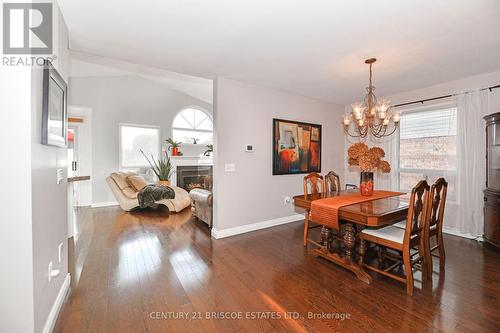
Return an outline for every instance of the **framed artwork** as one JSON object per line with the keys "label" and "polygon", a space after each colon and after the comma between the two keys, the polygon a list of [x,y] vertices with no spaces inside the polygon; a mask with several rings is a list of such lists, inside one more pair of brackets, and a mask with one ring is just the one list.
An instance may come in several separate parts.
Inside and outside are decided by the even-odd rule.
{"label": "framed artwork", "polygon": [[66,147],[67,143],[67,87],[66,83],[50,62],[46,60],[44,63],[43,76],[43,98],[42,129],[42,144],[62,147]]}
{"label": "framed artwork", "polygon": [[273,175],[294,174],[317,172],[321,172],[321,125],[280,119],[273,119]]}

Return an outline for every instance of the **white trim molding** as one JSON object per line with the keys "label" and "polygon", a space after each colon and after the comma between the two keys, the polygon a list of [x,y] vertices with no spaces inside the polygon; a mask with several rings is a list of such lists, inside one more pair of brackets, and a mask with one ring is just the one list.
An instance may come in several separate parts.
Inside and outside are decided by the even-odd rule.
{"label": "white trim molding", "polygon": [[241,234],[280,225],[299,221],[304,219],[304,215],[300,214],[296,214],[292,215],[269,220],[254,223],[220,230],[215,227],[212,229],[211,234],[215,239],[219,239]]}
{"label": "white trim molding", "polygon": [[108,202],[99,202],[93,203],[91,204],[91,208],[99,208],[104,207],[117,206],[120,204],[116,201],[112,201]]}
{"label": "white trim molding", "polygon": [[42,332],[45,333],[49,333],[53,331],[59,313],[65,300],[69,293],[71,277],[69,273],[66,276],[57,296],[52,307],[50,311]]}

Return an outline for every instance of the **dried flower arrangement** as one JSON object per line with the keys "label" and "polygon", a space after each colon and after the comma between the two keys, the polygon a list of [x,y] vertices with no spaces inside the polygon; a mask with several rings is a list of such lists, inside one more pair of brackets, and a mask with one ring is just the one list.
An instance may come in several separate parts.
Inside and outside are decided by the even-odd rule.
{"label": "dried flower arrangement", "polygon": [[359,142],[360,143],[355,143],[349,147],[347,151],[349,159],[348,164],[352,166],[359,166],[362,172],[368,172],[372,171],[377,168],[380,171],[384,173],[388,173],[391,171],[391,167],[389,163],[382,159],[385,155],[385,151],[379,147],[375,147],[369,148],[365,143]]}

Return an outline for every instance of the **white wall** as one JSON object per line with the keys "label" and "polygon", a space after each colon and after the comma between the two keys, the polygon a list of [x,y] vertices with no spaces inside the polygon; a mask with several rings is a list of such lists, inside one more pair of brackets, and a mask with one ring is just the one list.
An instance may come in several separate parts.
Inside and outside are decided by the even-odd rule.
{"label": "white wall", "polygon": [[[57,265],[57,246],[62,242],[66,245],[66,183],[56,185],[56,168],[61,167],[65,168],[65,150],[41,145],[42,81],[42,68],[18,66],[9,68],[1,67],[1,89],[4,93],[0,99],[3,124],[3,129],[0,134],[4,159],[1,164],[1,171],[5,176],[1,183],[9,189],[0,193],[0,223],[4,231],[0,236],[0,259],[5,268],[0,277],[0,332],[39,332],[43,330],[67,272],[67,249],[63,251],[62,263]],[[64,76],[67,71],[67,29],[57,6],[54,4],[54,49],[53,53],[59,58],[55,66]],[[48,284],[47,273],[49,261],[53,261],[56,269],[61,269],[61,275]]]}
{"label": "white wall", "polygon": [[[343,167],[344,142],[340,119],[344,107],[301,96],[218,77],[215,84],[215,110],[214,114],[216,131],[214,177],[214,194],[216,208],[214,213],[216,233],[226,229],[263,221],[289,216],[295,214],[293,204],[284,205],[284,197],[303,193],[303,174],[272,176],[272,118],[280,118],[322,124],[322,174],[334,169],[343,177]],[[236,172],[224,172],[225,163],[236,163]],[[254,144],[255,153],[248,153],[244,151],[245,144]]]}
{"label": "white wall", "polygon": [[[488,87],[500,84],[500,71],[497,72],[485,73],[484,74],[467,77],[457,80],[451,81],[436,85],[430,86],[415,90],[395,94],[387,97],[393,104],[397,104],[417,100],[451,94],[454,94]],[[492,108],[496,110],[495,112],[500,112],[500,89],[496,89],[492,91],[490,101]]]}
{"label": "white wall", "polygon": [[[111,173],[119,169],[119,123],[128,123],[160,126],[162,142],[171,136],[171,127],[174,116],[185,107],[200,107],[212,115],[212,106],[202,101],[173,89],[164,84],[138,76],[131,75],[129,76],[91,77],[74,77],[70,79],[69,104],[92,108],[92,129],[93,143],[92,164],[92,198],[94,203],[114,202],[115,198],[105,182],[105,178]],[[186,156],[197,156],[207,149],[204,145],[194,146],[185,145],[180,148]]]}
{"label": "white wall", "polygon": [[2,186],[9,190],[0,191],[0,226],[2,230],[0,234],[0,261],[3,266],[0,276],[0,332],[33,332],[34,328],[33,275],[33,256],[31,214],[31,119],[31,68],[0,66],[0,90],[2,94],[0,100],[0,112],[2,120],[2,128],[0,135],[2,158],[0,165],[1,174],[5,175],[2,180]]}
{"label": "white wall", "polygon": [[[33,265],[35,316],[35,331],[39,332],[43,329],[50,311],[68,273],[67,260],[67,193],[68,185],[65,180],[60,184],[56,184],[56,170],[62,168],[66,175],[67,163],[67,149],[41,145],[43,70],[35,67],[32,72],[32,117],[31,121],[32,131],[31,167],[32,189],[32,217],[33,239]],[[68,63],[69,59],[67,47],[68,33],[64,20],[57,6],[54,4],[54,54],[58,55],[54,66],[67,83],[68,77]],[[60,275],[48,283],[48,265],[51,260],[55,268],[60,270]],[[61,263],[58,263],[58,247],[60,243],[65,244]]]}

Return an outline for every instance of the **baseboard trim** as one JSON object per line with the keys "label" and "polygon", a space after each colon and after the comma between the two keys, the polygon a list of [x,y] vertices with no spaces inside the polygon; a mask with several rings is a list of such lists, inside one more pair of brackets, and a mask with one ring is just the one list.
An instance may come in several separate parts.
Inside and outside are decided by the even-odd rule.
{"label": "baseboard trim", "polygon": [[272,227],[293,222],[299,221],[304,219],[304,215],[299,214],[292,215],[274,219],[259,222],[220,230],[215,227],[212,229],[211,234],[215,239],[219,239],[241,234],[249,232]]}
{"label": "baseboard trim", "polygon": [[54,327],[60,311],[69,292],[70,286],[71,277],[69,273],[66,276],[57,296],[52,307],[50,311],[42,332],[45,333],[49,333],[53,331]]}
{"label": "baseboard trim", "polygon": [[117,206],[120,204],[116,201],[113,201],[109,202],[99,202],[93,203],[91,204],[91,208],[109,207],[112,206]]}

